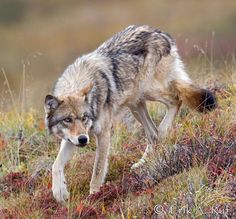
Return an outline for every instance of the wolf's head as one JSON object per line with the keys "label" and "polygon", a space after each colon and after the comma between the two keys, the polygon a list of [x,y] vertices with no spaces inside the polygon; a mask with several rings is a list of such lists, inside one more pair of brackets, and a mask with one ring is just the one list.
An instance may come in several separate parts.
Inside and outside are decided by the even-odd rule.
{"label": "wolf's head", "polygon": [[75,94],[71,95],[62,96],[56,97],[51,95],[47,95],[45,99],[45,104],[44,106],[46,115],[45,120],[46,126],[49,132],[50,133],[55,135],[72,143],[77,146],[83,147],[89,143],[89,138],[88,133],[92,126],[92,120],[89,114],[89,106],[86,101],[86,96],[91,89],[93,85],[88,85],[87,87]]}

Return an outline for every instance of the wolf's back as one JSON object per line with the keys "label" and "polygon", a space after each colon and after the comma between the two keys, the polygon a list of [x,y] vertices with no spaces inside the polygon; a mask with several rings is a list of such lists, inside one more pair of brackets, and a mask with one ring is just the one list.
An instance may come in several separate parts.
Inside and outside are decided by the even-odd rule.
{"label": "wolf's back", "polygon": [[146,25],[141,26],[133,25],[129,26],[120,32],[116,34],[100,46],[97,50],[100,53],[105,54],[110,56],[113,55],[119,55],[123,53],[130,54],[134,56],[145,56],[149,53],[155,53],[159,56],[165,56],[169,54],[171,49],[171,44],[175,44],[171,37],[166,33],[162,32],[161,30],[152,28]]}

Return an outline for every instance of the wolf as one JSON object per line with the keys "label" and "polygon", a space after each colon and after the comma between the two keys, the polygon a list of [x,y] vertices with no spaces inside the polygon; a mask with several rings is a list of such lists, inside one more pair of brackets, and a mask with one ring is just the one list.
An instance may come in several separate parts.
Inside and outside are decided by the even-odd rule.
{"label": "wolf", "polygon": [[[52,189],[54,197],[58,202],[65,203],[69,197],[64,174],[64,167],[70,159],[77,147],[83,147],[89,144],[90,136],[94,135],[96,139],[96,154],[90,186],[90,194],[97,193],[104,182],[107,171],[109,150],[111,142],[111,129],[115,117],[124,107],[128,108],[133,115],[143,127],[148,140],[148,144],[143,156],[132,168],[141,167],[146,161],[149,154],[153,152],[155,144],[165,138],[179,110],[182,103],[200,112],[210,111],[218,107],[215,95],[209,91],[198,87],[189,77],[180,58],[175,41],[170,35],[158,29],[145,25],[131,25],[113,36],[92,52],[77,58],[74,63],[68,66],[56,83],[52,95],[46,95],[44,108],[46,113],[45,121],[48,131],[62,139],[60,149],[52,168]],[[157,128],[149,115],[146,103],[148,101],[157,101],[163,103],[167,109],[166,114]]]}

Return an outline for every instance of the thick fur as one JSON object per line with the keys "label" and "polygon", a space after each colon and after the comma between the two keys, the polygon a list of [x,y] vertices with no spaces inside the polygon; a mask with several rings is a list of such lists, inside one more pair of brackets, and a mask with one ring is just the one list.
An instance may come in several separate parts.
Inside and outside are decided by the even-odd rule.
{"label": "thick fur", "polygon": [[[149,143],[142,159],[132,167],[137,167],[141,165],[145,162],[148,155],[152,150],[152,145],[166,136],[180,107],[182,102],[195,109],[202,112],[216,108],[216,100],[213,94],[206,90],[200,89],[191,81],[186,72],[178,54],[175,42],[170,35],[159,30],[145,25],[141,26],[133,25],[116,34],[91,53],[79,57],[73,64],[69,66],[58,80],[55,86],[53,94],[46,97],[45,102],[46,124],[49,131],[63,139],[60,151],[56,160],[53,166],[53,193],[55,198],[59,201],[64,202],[68,195],[65,184],[63,169],[65,164],[70,158],[72,148],[76,145],[81,146],[77,140],[81,134],[88,136],[94,134],[97,140],[97,144],[96,155],[92,178],[90,185],[90,193],[97,192],[104,181],[108,164],[108,157],[110,142],[111,128],[114,116],[124,107],[128,107],[135,117],[144,127]],[[146,105],[146,101],[158,101],[164,103],[167,108],[167,113],[158,127],[155,126],[148,113]]]}
{"label": "thick fur", "polygon": [[178,96],[183,102],[184,103],[191,108],[196,110],[200,112],[205,112],[210,111],[216,108],[217,107],[217,103],[216,98],[213,93],[208,90],[199,88],[195,86],[192,84],[177,81],[173,81],[174,90],[175,89]]}

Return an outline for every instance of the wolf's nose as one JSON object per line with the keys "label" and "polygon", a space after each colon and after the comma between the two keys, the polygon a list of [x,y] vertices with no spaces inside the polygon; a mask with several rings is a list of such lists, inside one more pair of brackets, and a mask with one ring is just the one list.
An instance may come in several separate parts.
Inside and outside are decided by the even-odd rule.
{"label": "wolf's nose", "polygon": [[83,145],[87,144],[88,140],[88,137],[85,135],[80,135],[78,138],[78,140],[79,144]]}

